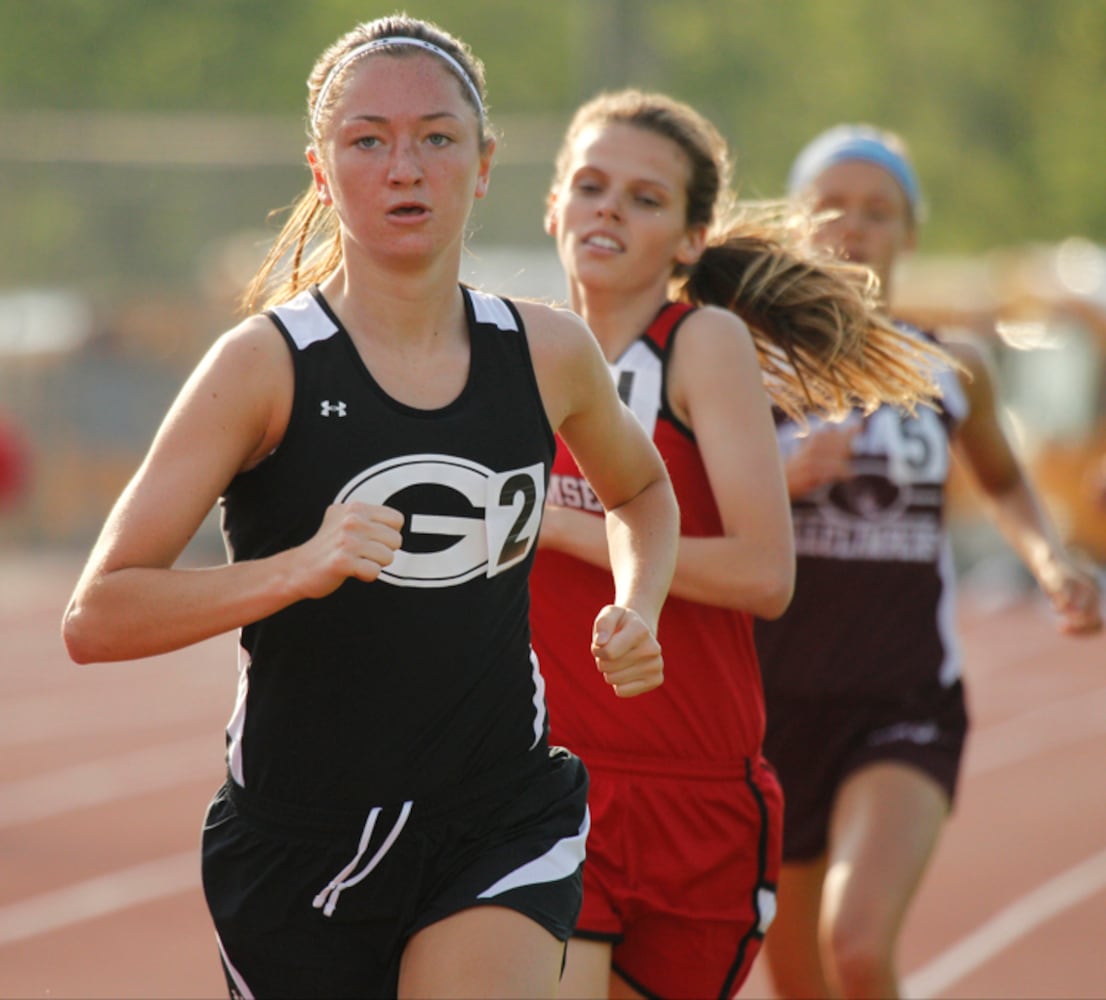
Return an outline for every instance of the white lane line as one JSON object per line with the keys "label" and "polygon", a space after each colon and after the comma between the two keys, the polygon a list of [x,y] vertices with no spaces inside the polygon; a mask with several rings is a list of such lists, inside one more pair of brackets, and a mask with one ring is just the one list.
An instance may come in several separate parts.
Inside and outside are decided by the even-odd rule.
{"label": "white lane line", "polygon": [[1106,849],[1048,881],[995,914],[992,918],[943,953],[904,978],[904,996],[916,998],[937,998],[948,988],[1008,948],[1018,940],[1058,915],[1106,889]]}
{"label": "white lane line", "polygon": [[0,907],[0,946],[5,946],[131,907],[195,889],[200,885],[200,862],[198,848],[102,875],[53,891]]}
{"label": "white lane line", "polygon": [[217,733],[210,736],[153,746],[60,769],[45,774],[0,785],[0,830],[24,823],[53,818],[76,809],[99,805],[169,788],[210,777],[213,792],[221,773],[221,741]]}

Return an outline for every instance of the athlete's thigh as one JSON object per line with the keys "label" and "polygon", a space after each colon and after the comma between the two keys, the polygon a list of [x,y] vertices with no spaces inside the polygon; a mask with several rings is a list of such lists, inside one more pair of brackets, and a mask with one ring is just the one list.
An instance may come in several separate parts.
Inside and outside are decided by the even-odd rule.
{"label": "athlete's thigh", "polygon": [[568,941],[564,971],[557,996],[561,1000],[593,1000],[607,995],[611,974],[612,946],[609,941],[573,937]]}
{"label": "athlete's thigh", "polygon": [[765,938],[764,949],[772,980],[779,995],[787,997],[821,997],[829,995],[821,962],[819,943],[819,916],[821,911],[823,882],[826,874],[826,860],[824,855],[813,860],[797,862],[785,862],[781,867],[777,893],[778,905],[777,914]]}
{"label": "athlete's thigh", "polygon": [[859,768],[844,782],[836,800],[831,822],[828,867],[824,889],[824,913],[828,918],[867,933],[893,938],[933,852],[950,805],[947,794],[934,778],[915,766],[895,761],[884,761]]}
{"label": "athlete's thigh", "polygon": [[485,905],[460,911],[421,930],[408,943],[401,959],[398,996],[401,1000],[421,998],[520,998],[547,998],[555,996],[564,954],[564,944],[536,922],[516,911],[501,906]]}
{"label": "athlete's thigh", "polygon": [[609,1000],[640,1000],[644,995],[637,991],[612,969],[612,945],[609,941],[591,940],[575,937],[568,942],[565,967],[557,996],[559,1000],[594,1000],[605,997]]}

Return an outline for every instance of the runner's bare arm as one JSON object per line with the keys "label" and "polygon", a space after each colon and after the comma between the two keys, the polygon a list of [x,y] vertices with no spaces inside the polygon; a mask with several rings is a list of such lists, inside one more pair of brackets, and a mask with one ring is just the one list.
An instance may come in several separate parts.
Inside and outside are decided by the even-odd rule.
{"label": "runner's bare arm", "polygon": [[269,319],[255,316],[219,339],[189,378],[165,418],[144,461],[113,508],[71,598],[63,619],[63,636],[71,658],[80,663],[130,659],[168,652],[255,621],[302,598],[323,596],[349,576],[372,580],[398,544],[399,513],[356,504],[328,512],[317,536],[304,545],[262,560],[204,568],[176,568],[175,563],[233,476],[261,462],[281,440],[291,403],[292,371],[287,349]]}

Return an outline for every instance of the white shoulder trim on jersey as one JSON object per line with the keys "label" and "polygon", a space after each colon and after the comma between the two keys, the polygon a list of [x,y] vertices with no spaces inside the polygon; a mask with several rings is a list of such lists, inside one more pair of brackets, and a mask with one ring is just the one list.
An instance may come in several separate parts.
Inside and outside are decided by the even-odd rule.
{"label": "white shoulder trim on jersey", "polygon": [[501,298],[469,288],[468,293],[472,302],[475,317],[478,322],[492,324],[503,330],[510,331],[518,331],[518,324],[513,313],[507,305]]}
{"label": "white shoulder trim on jersey", "polygon": [[956,372],[949,368],[943,367],[936,373],[936,378],[941,394],[941,403],[945,411],[958,423],[964,420],[968,414],[969,405],[960,380]]}
{"label": "white shoulder trim on jersey", "polygon": [[663,405],[664,372],[663,361],[652,346],[640,337],[613,363],[608,366],[615,380],[619,395],[637,418],[651,438],[654,434],[658,417]]}
{"label": "white shoulder trim on jersey", "polygon": [[939,679],[942,686],[947,688],[961,678],[963,657],[956,624],[956,591],[957,579],[950,539],[947,535],[942,538],[937,567],[941,588],[937,609],[937,630],[944,649],[944,656],[939,669]]}
{"label": "white shoulder trim on jersey", "polygon": [[309,291],[304,290],[286,303],[271,309],[281,321],[298,348],[302,350],[313,343],[325,340],[337,333],[338,328]]}
{"label": "white shoulder trim on jersey", "polygon": [[[939,389],[942,409],[957,423],[965,419],[968,413],[969,405],[957,372],[944,365],[939,365],[932,370],[933,377]],[[924,343],[927,339],[916,326],[897,320],[895,325],[903,332]]]}

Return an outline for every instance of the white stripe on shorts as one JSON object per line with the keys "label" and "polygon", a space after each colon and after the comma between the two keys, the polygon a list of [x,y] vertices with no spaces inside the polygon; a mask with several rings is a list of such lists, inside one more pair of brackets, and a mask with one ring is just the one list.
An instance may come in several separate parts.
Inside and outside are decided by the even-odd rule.
{"label": "white stripe on shorts", "polygon": [[479,894],[478,899],[492,898],[517,887],[542,883],[554,882],[572,875],[584,861],[586,840],[590,825],[590,811],[586,810],[579,832],[574,836],[560,840],[546,853],[516,869]]}
{"label": "white stripe on shorts", "polygon": [[239,972],[230,960],[224,947],[220,936],[216,932],[216,937],[219,949],[227,972],[233,982],[238,995],[244,1000],[254,1000],[254,995]]}

